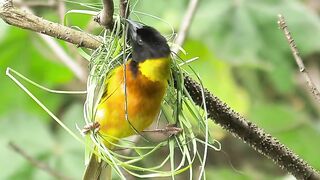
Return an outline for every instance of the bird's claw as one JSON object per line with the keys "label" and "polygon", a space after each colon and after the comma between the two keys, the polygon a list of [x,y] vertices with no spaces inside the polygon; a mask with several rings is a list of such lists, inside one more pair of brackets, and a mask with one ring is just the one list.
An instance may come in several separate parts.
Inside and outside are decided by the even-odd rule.
{"label": "bird's claw", "polygon": [[100,130],[100,124],[97,122],[94,122],[90,123],[84,126],[82,130],[82,133],[86,135],[87,134],[91,131],[92,132],[95,134],[96,133]]}
{"label": "bird's claw", "polygon": [[181,131],[182,133],[182,128],[176,127],[176,125],[174,124],[168,124],[165,128],[161,129],[145,130],[142,132],[148,132],[161,133],[169,137],[171,137],[171,136],[179,134]]}

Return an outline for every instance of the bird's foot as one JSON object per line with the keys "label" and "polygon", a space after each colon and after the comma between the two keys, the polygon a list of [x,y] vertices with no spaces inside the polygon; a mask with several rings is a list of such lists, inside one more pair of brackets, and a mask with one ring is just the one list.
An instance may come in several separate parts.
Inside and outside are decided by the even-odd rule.
{"label": "bird's foot", "polygon": [[100,124],[97,122],[94,122],[90,123],[84,126],[82,130],[82,133],[86,135],[87,134],[91,131],[92,132],[95,134],[96,133],[100,130]]}
{"label": "bird's foot", "polygon": [[166,136],[171,137],[171,136],[179,134],[181,131],[182,133],[182,128],[176,127],[176,125],[174,124],[169,124],[164,128],[160,129],[146,130],[142,131],[144,132],[153,133],[151,132],[156,133],[160,133]]}

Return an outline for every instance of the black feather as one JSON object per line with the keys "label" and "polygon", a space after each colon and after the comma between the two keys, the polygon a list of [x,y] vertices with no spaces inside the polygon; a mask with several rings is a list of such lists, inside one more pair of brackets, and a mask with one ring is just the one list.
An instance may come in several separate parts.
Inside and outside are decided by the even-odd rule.
{"label": "black feather", "polygon": [[170,49],[165,38],[155,29],[149,26],[144,26],[141,28],[136,30],[136,35],[135,39],[131,39],[132,49],[133,47],[132,56],[133,61],[137,62],[141,62],[147,59],[153,59],[157,58],[168,57],[170,53]]}

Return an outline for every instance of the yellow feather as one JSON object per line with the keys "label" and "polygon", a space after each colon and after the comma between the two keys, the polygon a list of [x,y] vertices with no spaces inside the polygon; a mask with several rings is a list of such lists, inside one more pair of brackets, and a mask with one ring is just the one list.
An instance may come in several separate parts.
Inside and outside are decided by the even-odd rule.
{"label": "yellow feather", "polygon": [[139,63],[138,66],[138,71],[136,74],[131,71],[130,66],[130,60],[127,64],[126,82],[127,94],[128,116],[131,126],[125,118],[125,99],[123,77],[123,66],[120,66],[113,71],[111,76],[106,81],[107,85],[107,91],[98,106],[95,120],[100,123],[100,134],[106,138],[104,143],[108,148],[112,148],[111,144],[107,141],[117,142],[112,138],[107,137],[123,138],[135,134],[134,129],[141,131],[148,127],[158,115],[167,85],[167,81],[170,74],[170,58],[160,58],[158,59],[149,59]]}
{"label": "yellow feather", "polygon": [[167,57],[163,58],[153,59],[148,59],[144,61],[139,63],[139,69],[142,74],[152,81],[160,81],[167,80],[169,76],[170,72],[170,67],[171,59]]}

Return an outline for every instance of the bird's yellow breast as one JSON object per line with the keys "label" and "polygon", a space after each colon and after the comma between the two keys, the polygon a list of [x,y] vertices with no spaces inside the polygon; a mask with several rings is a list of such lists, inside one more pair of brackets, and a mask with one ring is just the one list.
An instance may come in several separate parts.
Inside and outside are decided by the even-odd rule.
{"label": "bird's yellow breast", "polygon": [[170,58],[160,58],[158,59],[146,60],[140,63],[139,64],[139,69],[142,75],[146,76],[146,77],[152,81],[160,81],[167,80],[170,73],[170,65],[171,61]]}
{"label": "bird's yellow breast", "polygon": [[[105,144],[110,147],[110,144],[106,141],[112,141],[110,137],[121,138],[136,134],[134,129],[141,131],[148,127],[158,115],[167,85],[167,81],[170,73],[170,62],[169,58],[163,58],[159,59],[147,60],[136,65],[137,72],[132,71],[131,61],[128,61],[126,68],[126,81],[127,97],[125,97],[124,87],[125,89],[124,81],[123,66],[114,69],[110,76],[106,81],[107,87],[105,95],[101,100],[98,106],[95,120],[100,124],[99,133],[106,138]],[[127,104],[128,122],[125,117],[126,112],[125,110],[125,98],[127,99]]]}

